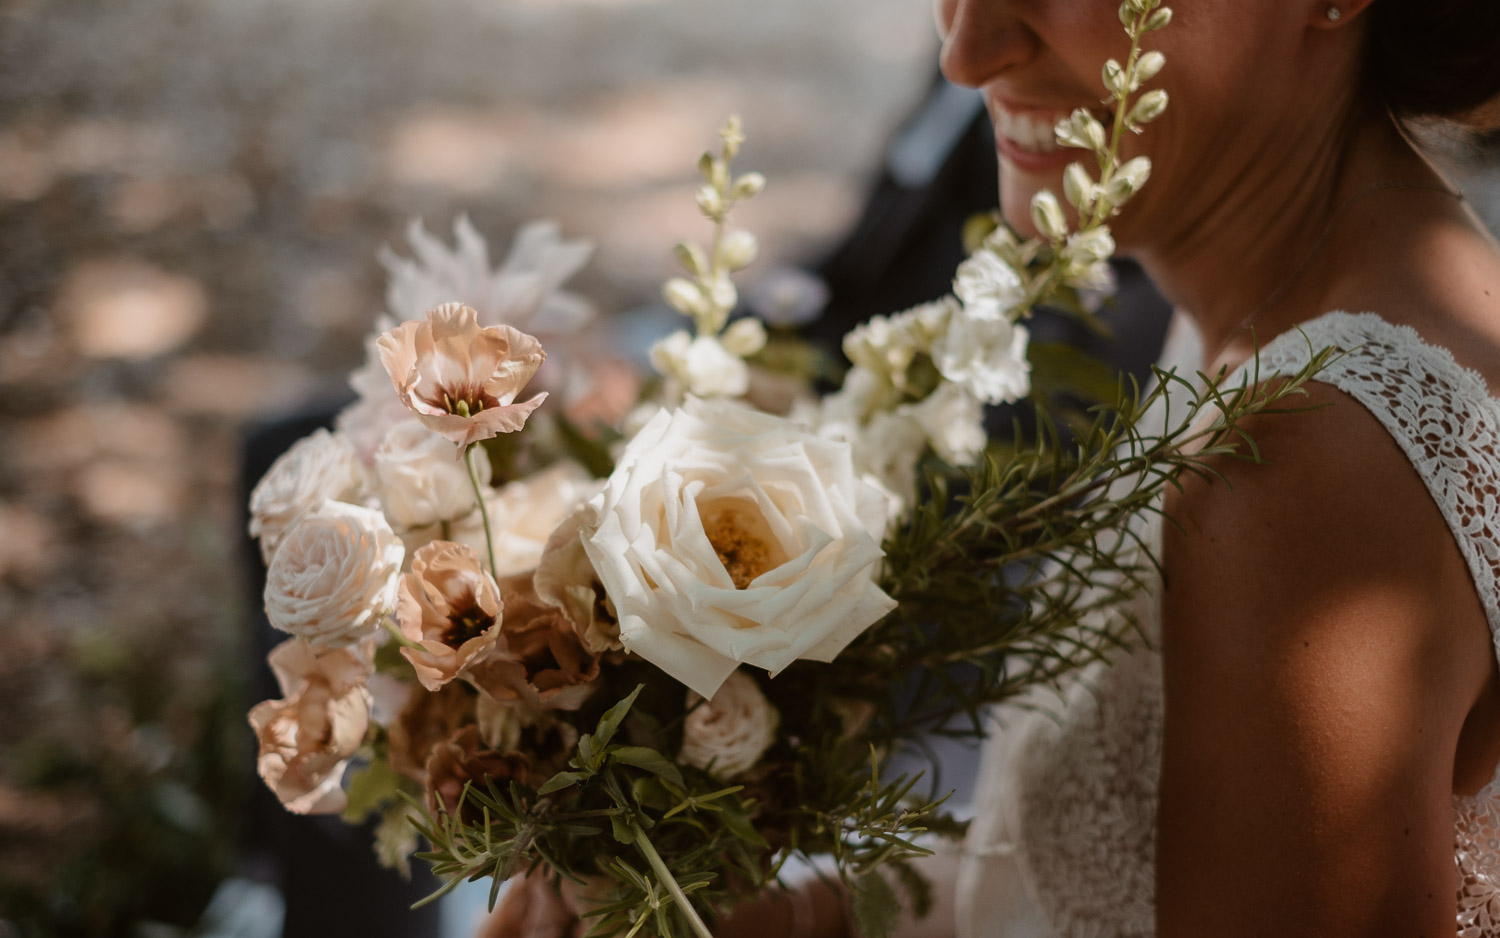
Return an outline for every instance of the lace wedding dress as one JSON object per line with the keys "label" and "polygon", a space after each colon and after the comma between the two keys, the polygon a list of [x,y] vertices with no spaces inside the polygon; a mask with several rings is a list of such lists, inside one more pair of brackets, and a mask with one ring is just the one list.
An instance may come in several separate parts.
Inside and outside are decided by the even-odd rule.
{"label": "lace wedding dress", "polygon": [[[983,753],[973,825],[958,863],[954,915],[958,938],[1122,938],[1153,935],[1154,838],[1162,727],[1160,655],[1146,647],[1081,671],[1064,692],[1039,695],[1034,709],[1005,708]],[[1318,376],[1369,409],[1391,433],[1422,477],[1462,550],[1500,650],[1500,407],[1478,375],[1457,365],[1448,351],[1424,343],[1411,328],[1392,325],[1375,315],[1332,312],[1270,342],[1260,353],[1261,375],[1300,370],[1313,350],[1333,345],[1347,353]],[[1455,797],[1455,863],[1459,873],[1457,933],[1462,938],[1500,935],[1500,780],[1499,776],[1474,797]],[[1202,352],[1190,324],[1177,317],[1162,362],[1191,375]],[[1160,622],[1156,588],[1138,595],[1136,616],[1153,640]],[[1154,515],[1141,521],[1148,543],[1159,545],[1161,521]]]}

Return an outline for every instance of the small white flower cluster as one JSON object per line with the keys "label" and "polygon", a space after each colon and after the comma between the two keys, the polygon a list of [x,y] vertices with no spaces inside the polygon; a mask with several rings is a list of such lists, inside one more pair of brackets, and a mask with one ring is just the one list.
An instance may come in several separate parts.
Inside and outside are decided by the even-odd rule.
{"label": "small white flower cluster", "polygon": [[715,225],[710,248],[689,242],[678,243],[674,252],[689,277],[673,277],[663,287],[664,298],[672,308],[693,320],[694,331],[680,330],[658,342],[651,350],[652,365],[669,381],[665,396],[668,403],[679,403],[685,395],[734,398],[743,396],[750,388],[750,371],[744,360],[763,350],[768,338],[759,319],[745,318],[727,326],[728,318],[738,302],[738,292],[731,275],[753,263],[758,251],[758,242],[751,232],[727,228],[729,216],[736,203],[759,194],[766,179],[756,172],[733,177],[730,166],[745,138],[738,117],[731,117],[721,132],[721,155],[703,154],[698,166],[704,181],[697,194],[698,209]]}

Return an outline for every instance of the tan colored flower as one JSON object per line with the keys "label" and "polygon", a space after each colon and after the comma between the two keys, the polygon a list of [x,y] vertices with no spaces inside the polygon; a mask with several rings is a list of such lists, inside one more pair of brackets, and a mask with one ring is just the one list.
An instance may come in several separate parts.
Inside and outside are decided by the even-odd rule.
{"label": "tan colored flower", "polygon": [[679,761],[708,771],[719,778],[731,779],[753,768],[774,741],[780,715],[767,700],[754,679],[740,669],[732,672],[709,702],[690,690],[687,699],[689,710],[685,719],[683,743],[678,755]]}
{"label": "tan colored flower", "polygon": [[404,707],[388,729],[388,761],[393,770],[416,781],[425,783],[427,761],[434,747],[465,725],[474,722],[478,697],[469,687],[461,682],[450,682],[433,693],[412,684]]}
{"label": "tan colored flower", "polygon": [[[426,796],[430,811],[456,812],[466,783],[471,782],[483,791],[486,778],[492,779],[502,791],[510,780],[531,786],[545,780],[533,778],[530,759],[524,754],[482,748],[478,726],[468,725],[434,747],[426,765]],[[468,802],[462,815],[466,821],[478,821],[482,814],[476,803]]]}
{"label": "tan colored flower", "polygon": [[263,701],[251,710],[248,719],[259,740],[258,773],[288,810],[303,815],[341,812],[346,800],[340,785],[344,768],[363,740],[370,719],[371,697],[365,685],[373,671],[367,648],[334,649],[319,655],[311,644],[294,638],[277,646],[268,657],[284,699]]}
{"label": "tan colored flower", "polygon": [[350,441],[342,435],[319,429],[296,443],[276,460],[251,493],[249,534],[259,539],[263,559],[268,565],[280,542],[301,517],[321,506],[325,498],[343,502],[357,502],[368,486],[366,474]]}
{"label": "tan colored flower", "polygon": [[396,606],[396,620],[405,638],[421,647],[405,646],[400,652],[408,659],[424,687],[433,692],[491,653],[500,639],[503,607],[496,583],[482,567],[479,556],[472,547],[448,541],[433,541],[415,552],[410,572],[401,578]]}
{"label": "tan colored flower", "polygon": [[281,540],[269,565],[264,593],[265,613],[273,626],[321,647],[349,646],[376,633],[394,604],[405,549],[380,511],[325,499],[321,506],[305,514]]}
{"label": "tan colored flower", "polygon": [[480,327],[474,309],[454,302],[428,310],[425,320],[408,321],[382,335],[378,341],[381,359],[402,402],[428,427],[460,446],[522,429],[528,416],[546,399],[545,391],[517,404],[514,398],[530,380],[547,356],[535,338],[505,325]]}
{"label": "tan colored flower", "polygon": [[589,652],[598,655],[621,649],[619,624],[615,609],[596,573],[583,545],[580,526],[584,517],[591,515],[592,509],[586,504],[580,506],[551,533],[533,577],[535,591],[541,600],[560,609],[567,618]]}
{"label": "tan colored flower", "polygon": [[599,673],[598,658],[586,650],[571,622],[561,609],[541,600],[534,590],[531,573],[505,578],[500,585],[504,602],[504,615],[501,630],[507,651],[494,656],[473,670],[473,683],[498,700],[518,700],[533,707],[572,710],[581,705],[594,690],[593,684]]}

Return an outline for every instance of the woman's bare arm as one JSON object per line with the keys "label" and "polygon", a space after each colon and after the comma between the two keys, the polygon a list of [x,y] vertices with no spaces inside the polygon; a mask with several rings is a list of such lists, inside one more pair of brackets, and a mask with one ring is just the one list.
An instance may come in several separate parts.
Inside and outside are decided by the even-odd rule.
{"label": "woman's bare arm", "polygon": [[1460,553],[1416,473],[1382,427],[1360,405],[1326,385],[1312,385],[1314,402],[1333,405],[1313,413],[1259,419],[1250,426],[1271,465],[1219,463],[1233,487],[1193,479],[1167,506],[1182,529],[1167,524],[1162,622],[1166,716],[1158,830],[1158,929],[1160,936],[1450,936],[1454,933],[1453,769],[1460,730],[1495,667],[1485,619]]}

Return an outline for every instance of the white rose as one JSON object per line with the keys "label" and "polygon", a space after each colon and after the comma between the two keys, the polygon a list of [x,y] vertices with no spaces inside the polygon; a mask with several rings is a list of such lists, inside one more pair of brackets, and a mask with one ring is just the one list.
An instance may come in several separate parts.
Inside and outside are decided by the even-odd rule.
{"label": "white rose", "polygon": [[747,391],[749,386],[749,370],[743,360],[727,350],[717,337],[702,335],[693,338],[681,330],[653,345],[650,353],[653,366],[664,376],[676,382],[684,393],[705,397],[740,397]]}
{"label": "white rose", "polygon": [[367,485],[366,475],[349,440],[342,435],[319,429],[296,443],[276,460],[251,493],[249,534],[259,538],[263,558],[268,564],[281,540],[302,515],[320,506],[324,499],[353,502],[360,498]]}
{"label": "white rose", "polygon": [[678,761],[709,771],[718,778],[731,779],[754,767],[773,742],[779,721],[779,713],[769,703],[753,678],[739,670],[729,675],[712,699],[706,702],[696,693],[689,691],[683,743],[678,755]]}
{"label": "white rose", "polygon": [[[530,476],[514,481],[486,495],[486,509],[489,516],[497,571],[501,578],[536,569],[551,534],[574,509],[595,495],[601,485],[579,463],[563,460]],[[473,546],[487,565],[489,559],[484,540],[483,521],[476,516],[453,529],[453,540]]]}
{"label": "white rose", "polygon": [[[475,510],[475,496],[465,463],[452,442],[414,420],[406,420],[389,430],[374,455],[374,474],[377,492],[387,518],[398,528],[413,528],[461,518]],[[474,454],[481,485],[487,486],[491,477],[491,465],[482,447]]]}
{"label": "white rose", "polygon": [[377,632],[386,614],[394,607],[398,581],[405,550],[380,511],[325,499],[321,507],[305,515],[283,540],[270,561],[264,595],[266,613],[271,624],[320,648],[346,646]]}
{"label": "white rose", "polygon": [[798,658],[831,661],[853,638],[896,606],[874,581],[886,515],[886,496],[857,477],[849,444],[822,439],[797,423],[725,401],[690,399],[683,407],[657,415],[628,446],[582,526],[583,545],[617,613],[622,644],[709,699],[741,662],[777,672]]}
{"label": "white rose", "polygon": [[966,308],[950,318],[946,333],[934,343],[932,354],[934,363],[943,377],[966,389],[982,402],[993,404],[1017,400],[1030,391],[1030,364],[1026,356],[1029,335],[1026,328],[1000,315],[974,315]]}

